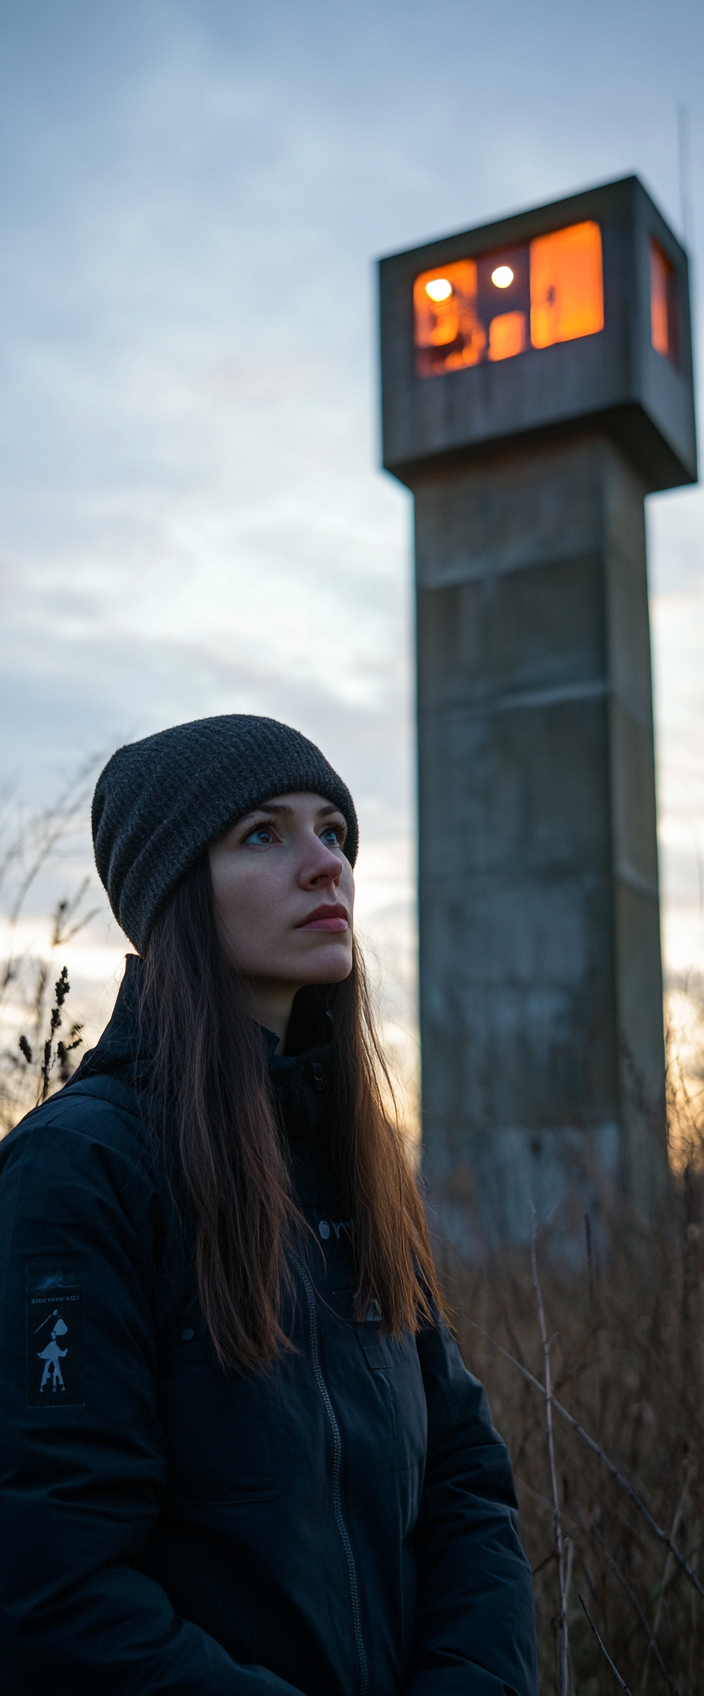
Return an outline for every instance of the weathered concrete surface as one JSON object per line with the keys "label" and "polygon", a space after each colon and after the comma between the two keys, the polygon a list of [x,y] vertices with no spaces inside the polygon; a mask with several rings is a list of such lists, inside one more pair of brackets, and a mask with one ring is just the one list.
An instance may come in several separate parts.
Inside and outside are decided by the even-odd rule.
{"label": "weathered concrete surface", "polygon": [[419,757],[421,1012],[425,1160],[441,1229],[466,1240],[470,1216],[491,1240],[524,1240],[531,1228],[531,1201],[540,1218],[568,1194],[581,1208],[604,1182],[622,1187],[639,1213],[656,1215],[666,1190],[662,998],[650,652],[643,497],[647,485],[608,438],[599,434],[564,443],[512,450],[469,466],[440,468],[415,480]]}

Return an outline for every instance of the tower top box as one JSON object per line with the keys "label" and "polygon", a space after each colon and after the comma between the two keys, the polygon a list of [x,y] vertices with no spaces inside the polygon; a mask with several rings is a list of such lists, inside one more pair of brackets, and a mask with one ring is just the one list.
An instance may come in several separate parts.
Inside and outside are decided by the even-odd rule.
{"label": "tower top box", "polygon": [[697,466],[687,254],[637,177],[631,176],[380,260],[383,465],[409,485],[440,462],[465,461],[541,437],[563,439],[592,426],[615,437],[653,491],[696,481]]}

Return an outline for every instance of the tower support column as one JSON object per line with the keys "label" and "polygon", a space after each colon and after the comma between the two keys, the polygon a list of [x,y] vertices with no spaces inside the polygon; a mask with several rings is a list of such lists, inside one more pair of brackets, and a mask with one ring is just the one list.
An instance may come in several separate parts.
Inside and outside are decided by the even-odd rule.
{"label": "tower support column", "polygon": [[446,1233],[465,1241],[472,1216],[489,1241],[524,1241],[531,1231],[531,1204],[541,1218],[568,1196],[582,1209],[604,1184],[624,1190],[636,1211],[655,1217],[666,1193],[663,1024],[650,650],[644,512],[645,480],[606,434],[587,432],[564,442],[534,445],[431,469],[414,478],[417,600],[420,962],[424,1149],[431,1194]]}

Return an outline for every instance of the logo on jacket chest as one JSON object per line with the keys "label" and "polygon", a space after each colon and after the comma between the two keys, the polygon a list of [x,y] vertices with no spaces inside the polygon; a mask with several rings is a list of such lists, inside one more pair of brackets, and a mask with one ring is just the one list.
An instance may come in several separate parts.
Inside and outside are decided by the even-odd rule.
{"label": "logo on jacket chest", "polygon": [[354,1239],[354,1225],[352,1219],[337,1221],[320,1218],[318,1224],[318,1231],[321,1238],[327,1242],[333,1232],[336,1240],[340,1241],[341,1232],[351,1244]]}
{"label": "logo on jacket chest", "polygon": [[27,1260],[27,1405],[38,1407],[77,1405],[84,1403],[81,1293],[77,1256],[61,1260]]}

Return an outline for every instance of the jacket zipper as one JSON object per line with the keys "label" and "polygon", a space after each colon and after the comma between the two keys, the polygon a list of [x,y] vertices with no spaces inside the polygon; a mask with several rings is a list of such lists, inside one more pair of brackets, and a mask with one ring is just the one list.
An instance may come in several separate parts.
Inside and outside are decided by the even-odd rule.
{"label": "jacket zipper", "polygon": [[354,1635],[360,1669],[360,1696],[367,1696],[369,1684],[368,1665],[362,1630],[359,1584],[353,1548],[342,1510],[341,1481],[342,1446],[340,1429],[321,1365],[318,1336],[318,1313],[314,1287],[307,1271],[296,1257],[295,1262],[305,1289],[308,1309],[309,1335],[314,1376],[325,1410],[332,1436],[333,1446],[332,1498],[334,1516],[346,1559]]}

